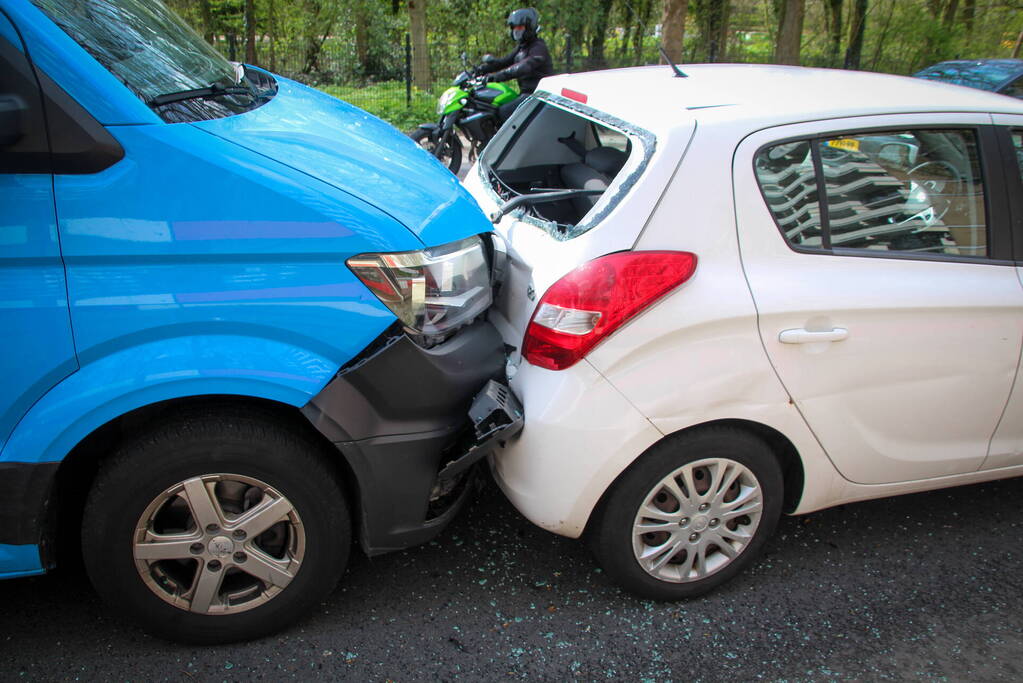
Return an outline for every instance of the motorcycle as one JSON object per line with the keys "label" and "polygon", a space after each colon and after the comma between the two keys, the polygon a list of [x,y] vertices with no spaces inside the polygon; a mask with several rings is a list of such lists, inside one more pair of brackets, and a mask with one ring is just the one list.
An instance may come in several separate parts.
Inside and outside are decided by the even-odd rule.
{"label": "motorcycle", "polygon": [[439,98],[437,106],[438,123],[423,123],[408,135],[457,175],[462,163],[463,156],[462,137],[468,142],[470,162],[474,161],[503,122],[500,112],[501,106],[516,99],[519,94],[515,88],[503,82],[488,82],[486,75],[478,74],[477,69],[470,66],[463,52],[462,57],[464,69]]}

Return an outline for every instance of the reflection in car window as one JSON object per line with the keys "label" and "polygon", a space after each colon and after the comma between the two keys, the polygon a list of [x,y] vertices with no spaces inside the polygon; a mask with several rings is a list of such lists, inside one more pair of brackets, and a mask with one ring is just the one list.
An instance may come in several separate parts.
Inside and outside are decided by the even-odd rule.
{"label": "reflection in car window", "polygon": [[759,183],[772,214],[788,241],[795,245],[810,247],[822,247],[820,209],[817,194],[817,182],[808,142],[801,141],[777,145],[764,149],[757,155],[756,170]]}
{"label": "reflection in car window", "polygon": [[[987,257],[987,238],[982,181],[975,135],[972,131],[916,130],[843,136],[830,139],[789,142],[762,149],[755,159],[756,174],[768,206],[787,240],[795,246],[815,248],[823,246],[881,251],[915,252],[974,257]],[[827,209],[822,221],[817,181],[822,180]],[[815,147],[819,157],[819,171],[815,168],[811,146]]]}

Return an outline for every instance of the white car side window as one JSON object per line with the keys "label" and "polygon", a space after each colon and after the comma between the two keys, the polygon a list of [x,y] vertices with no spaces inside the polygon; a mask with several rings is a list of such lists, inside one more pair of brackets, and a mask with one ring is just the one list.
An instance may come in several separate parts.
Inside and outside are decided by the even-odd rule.
{"label": "white car side window", "polygon": [[[802,248],[836,248],[925,253],[977,258],[988,256],[984,195],[976,135],[972,130],[929,129],[851,134],[833,138],[788,142],[763,148],[757,155],[755,165],[758,181],[771,212],[790,245]],[[822,215],[820,198],[824,197],[827,209]]]}

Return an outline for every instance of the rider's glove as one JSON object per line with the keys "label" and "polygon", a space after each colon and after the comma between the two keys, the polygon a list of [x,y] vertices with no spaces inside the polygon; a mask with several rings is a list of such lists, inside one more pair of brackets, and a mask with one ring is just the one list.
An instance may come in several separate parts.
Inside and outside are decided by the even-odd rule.
{"label": "rider's glove", "polygon": [[497,61],[497,58],[490,54],[485,54],[482,58],[482,62],[487,65],[491,64]]}

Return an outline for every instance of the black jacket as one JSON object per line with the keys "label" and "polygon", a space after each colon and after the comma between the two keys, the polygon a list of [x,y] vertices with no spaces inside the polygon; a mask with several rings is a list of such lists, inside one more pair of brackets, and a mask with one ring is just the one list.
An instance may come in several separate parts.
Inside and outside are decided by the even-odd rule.
{"label": "black jacket", "polygon": [[540,79],[544,77],[554,75],[553,63],[548,49],[545,42],[537,36],[530,41],[518,44],[514,51],[505,57],[495,59],[479,69],[483,73],[493,73],[491,80],[500,81],[509,80],[513,78],[517,78],[521,93],[526,94],[534,92]]}

